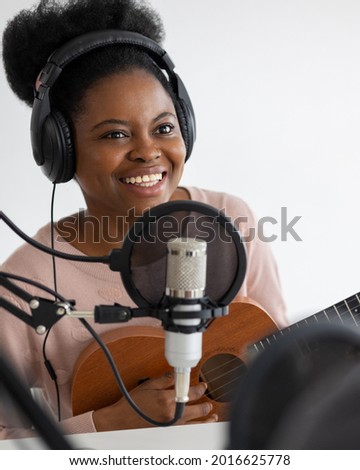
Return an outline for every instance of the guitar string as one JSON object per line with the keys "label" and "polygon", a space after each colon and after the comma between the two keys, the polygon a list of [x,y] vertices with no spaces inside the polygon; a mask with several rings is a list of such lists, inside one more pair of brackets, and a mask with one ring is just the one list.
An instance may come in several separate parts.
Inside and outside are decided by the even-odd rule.
{"label": "guitar string", "polygon": [[218,392],[226,386],[226,390],[222,393],[216,396],[216,398],[211,398],[215,401],[221,401],[222,398],[229,396],[227,395],[233,396],[234,391],[236,390],[237,386],[238,379],[236,378],[232,380],[228,382],[228,384],[220,386],[210,392],[210,395]]}
{"label": "guitar string", "polygon": [[[220,375],[217,377],[206,382],[209,388],[209,393],[210,395],[215,393],[224,388],[227,388],[232,383],[237,381],[241,374],[241,372],[239,375],[240,369],[246,368],[246,365],[242,362],[239,364],[237,361],[237,365],[231,369],[226,371],[225,373]],[[237,375],[238,376],[234,378],[223,383],[215,388],[211,390],[211,385],[216,383],[219,379],[226,376],[227,375],[231,374],[232,377],[236,372]],[[227,362],[227,364],[228,364],[236,360],[238,361],[240,359],[236,357],[234,357],[234,359]],[[227,391],[226,389],[225,394],[229,393],[228,389]]]}
{"label": "guitar string", "polygon": [[[215,370],[224,368],[224,372],[218,375],[208,383],[214,382],[231,373],[237,369],[242,365],[240,364],[245,364],[238,357],[234,356],[234,358],[212,369],[210,372],[212,372]],[[225,366],[227,366],[233,362],[235,362],[236,360],[236,366],[231,369],[229,369],[225,370]],[[209,372],[209,371],[208,371],[203,374],[205,375]],[[241,361],[241,363],[238,362]]]}

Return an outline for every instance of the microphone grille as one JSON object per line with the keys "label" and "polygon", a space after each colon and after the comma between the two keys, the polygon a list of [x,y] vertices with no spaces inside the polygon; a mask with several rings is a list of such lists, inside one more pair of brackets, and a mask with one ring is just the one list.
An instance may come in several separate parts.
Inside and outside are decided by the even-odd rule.
{"label": "microphone grille", "polygon": [[166,295],[178,298],[200,298],[204,296],[206,284],[207,243],[202,240],[198,240],[194,238],[176,238],[167,242],[167,263],[166,286]]}

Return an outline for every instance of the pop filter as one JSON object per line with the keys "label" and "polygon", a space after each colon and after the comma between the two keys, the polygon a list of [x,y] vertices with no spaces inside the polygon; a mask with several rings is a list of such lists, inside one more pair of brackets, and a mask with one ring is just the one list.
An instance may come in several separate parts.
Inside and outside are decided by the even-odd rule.
{"label": "pop filter", "polygon": [[174,201],[162,204],[148,210],[137,220],[129,231],[117,259],[116,254],[112,251],[111,269],[120,272],[123,283],[129,295],[138,306],[144,308],[158,306],[164,296],[166,279],[166,257],[167,243],[174,238],[183,237],[206,241],[207,248],[206,296],[214,303],[220,306],[229,305],[236,295],[242,285],[246,271],[246,253],[243,241],[238,230],[223,212],[207,204],[191,201]]}

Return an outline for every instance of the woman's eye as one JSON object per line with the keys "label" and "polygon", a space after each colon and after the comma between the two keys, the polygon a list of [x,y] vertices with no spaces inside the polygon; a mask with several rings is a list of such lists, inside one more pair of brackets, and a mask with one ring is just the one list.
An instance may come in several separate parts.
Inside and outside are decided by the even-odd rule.
{"label": "woman's eye", "polygon": [[163,124],[165,125],[161,125],[157,130],[156,133],[161,134],[167,134],[171,133],[174,128],[174,126],[170,124]]}
{"label": "woman's eye", "polygon": [[110,139],[120,139],[126,137],[126,133],[125,135],[122,131],[114,131],[109,133],[108,133],[104,135],[103,134],[103,138]]}

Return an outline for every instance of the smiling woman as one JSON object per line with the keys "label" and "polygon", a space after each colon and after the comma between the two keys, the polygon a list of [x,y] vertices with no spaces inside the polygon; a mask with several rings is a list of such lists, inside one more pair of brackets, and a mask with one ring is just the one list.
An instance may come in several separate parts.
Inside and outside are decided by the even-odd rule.
{"label": "smiling woman", "polygon": [[[190,99],[167,54],[160,45],[163,39],[163,26],[157,13],[145,3],[133,0],[70,0],[66,3],[43,0],[35,8],[21,12],[8,24],[3,37],[3,57],[9,84],[18,97],[32,107],[32,150],[36,162],[54,185],[75,179],[85,197],[86,209],[41,228],[34,238],[41,243],[70,254],[107,255],[111,249],[121,247],[125,234],[144,210],[169,201],[188,199],[208,204],[224,211],[229,218],[239,221],[237,226],[242,234],[252,233],[257,226],[254,216],[244,201],[228,194],[180,185],[185,163],[191,155],[195,138],[195,121]],[[1,314],[0,319],[0,342],[27,387],[41,387],[46,399],[68,433],[136,428],[148,425],[122,397],[110,405],[74,416],[71,405],[72,372],[78,357],[92,339],[83,324],[68,320],[57,322],[45,340],[11,315]],[[103,265],[57,260],[55,271],[50,258],[29,246],[22,246],[5,261],[0,270],[21,275],[51,285],[55,277],[57,290],[67,299],[75,299],[78,310],[92,310],[96,305],[113,303],[134,306],[117,275]],[[269,247],[255,236],[246,245],[248,271],[236,299],[249,296],[262,305],[279,327],[287,324],[276,264]],[[131,391],[131,395],[145,413],[158,421],[167,421],[174,416],[174,395],[172,374],[148,378]],[[219,418],[212,410],[211,401],[200,401],[208,386],[203,382],[190,387],[189,400],[179,424],[197,421],[214,422]],[[0,417],[0,437],[19,436],[25,430],[8,414]],[[158,319],[132,319],[131,326],[160,327]],[[2,290],[0,295],[29,312],[29,305]],[[109,324],[96,326],[97,333],[105,333],[115,328]],[[31,296],[45,296],[36,287],[26,286]],[[148,283],[157,284],[155,271]],[[221,273],[213,271],[210,276],[215,280]]]}
{"label": "smiling woman", "polygon": [[140,215],[148,208],[170,200],[186,198],[186,192],[178,187],[185,161],[186,150],[172,99],[158,80],[147,72],[138,70],[109,76],[94,85],[85,94],[83,100],[83,112],[73,120],[76,158],[76,168],[75,177],[81,188],[87,205],[87,212],[99,220],[110,221],[107,228],[112,241],[110,245],[103,237],[95,245],[91,226],[79,224],[79,238],[88,242],[79,244],[76,240],[71,243],[87,255],[107,254],[117,242],[121,247],[122,239],[115,236],[127,232],[136,217]]}

